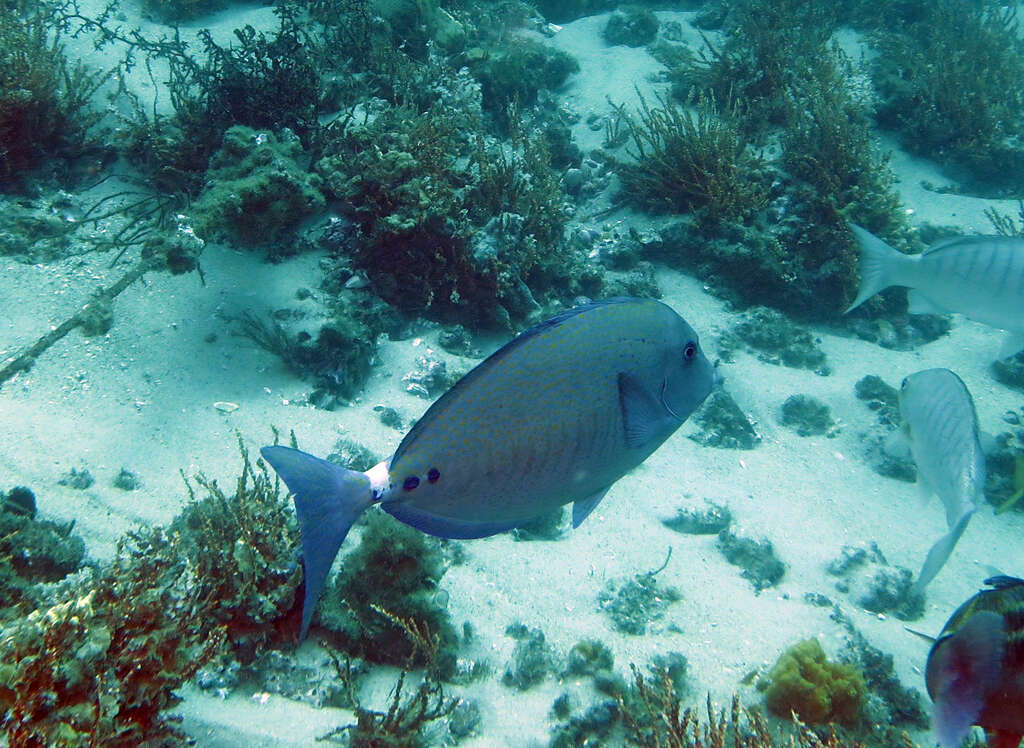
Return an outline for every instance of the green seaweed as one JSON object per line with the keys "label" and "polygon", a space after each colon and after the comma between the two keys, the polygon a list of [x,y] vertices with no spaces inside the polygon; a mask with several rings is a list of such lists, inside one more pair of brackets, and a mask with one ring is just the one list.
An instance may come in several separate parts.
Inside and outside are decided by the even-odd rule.
{"label": "green seaweed", "polygon": [[143,0],[143,7],[148,11],[164,22],[174,22],[194,19],[221,9],[228,5],[231,0]]}
{"label": "green seaweed", "polygon": [[472,93],[455,94],[456,80],[447,74],[441,87],[452,90],[423,110],[410,104],[385,107],[371,122],[351,123],[331,137],[316,167],[330,196],[340,201],[361,232],[351,251],[354,265],[365,272],[375,292],[400,310],[476,327],[510,328],[536,315],[541,301],[553,297],[563,299],[600,289],[600,271],[587,269],[582,250],[566,246],[563,233],[565,199],[542,138],[519,139],[510,147],[472,135],[479,130],[479,111],[455,97]]}
{"label": "green seaweed", "polygon": [[761,441],[761,436],[758,432],[751,417],[744,412],[730,395],[724,389],[720,389],[709,397],[708,402],[699,410],[694,419],[700,430],[687,436],[702,445],[718,448],[750,450],[756,448]]}
{"label": "green seaweed", "polygon": [[602,641],[595,639],[583,639],[578,642],[570,649],[565,674],[569,675],[594,675],[601,671],[612,671],[614,660],[611,650]]}
{"label": "green seaweed", "polygon": [[623,45],[633,47],[639,47],[653,42],[659,29],[659,22],[657,16],[648,8],[637,6],[627,6],[611,14],[602,32],[602,36],[609,45]]}
{"label": "green seaweed", "polygon": [[0,507],[6,512],[19,516],[25,516],[31,519],[35,518],[37,511],[37,506],[35,494],[31,489],[25,486],[15,486],[8,491],[0,500]]}
{"label": "green seaweed", "polygon": [[243,247],[267,247],[273,257],[294,253],[295,235],[299,224],[306,218],[324,208],[325,201],[320,189],[320,178],[306,171],[299,163],[304,156],[301,144],[291,131],[267,132],[236,124],[225,132],[220,149],[212,155],[205,181],[207,185],[194,202],[191,209],[197,233],[206,238],[223,238]]}
{"label": "green seaweed", "polygon": [[58,524],[51,521],[35,519],[34,497],[29,508],[25,494],[29,490],[21,487],[12,489],[5,497],[3,511],[0,511],[0,609],[34,604],[43,598],[43,593],[35,585],[60,581],[80,568],[85,557],[85,547],[81,537],[71,534],[71,526]]}
{"label": "green seaweed", "polygon": [[893,656],[873,646],[855,626],[848,616],[835,607],[832,617],[847,630],[848,638],[840,657],[844,661],[854,665],[860,669],[871,695],[872,708],[877,710],[879,701],[887,712],[881,715],[875,714],[871,719],[873,730],[882,725],[889,731],[893,738],[898,739],[895,733],[897,726],[905,726],[923,730],[928,728],[930,721],[922,696],[918,690],[904,686],[895,672]]}
{"label": "green seaweed", "polygon": [[767,307],[755,306],[743,312],[731,330],[721,336],[719,342],[719,352],[726,361],[731,361],[733,350],[741,346],[747,346],[756,350],[759,360],[788,367],[810,369],[824,376],[830,372],[825,353],[819,348],[820,339],[815,337],[805,329],[793,323],[781,312]]}
{"label": "green seaweed", "polygon": [[312,380],[315,386],[309,397],[311,404],[332,411],[343,400],[350,400],[358,394],[370,373],[371,362],[376,351],[379,331],[374,326],[376,322],[365,310],[345,297],[338,297],[332,305],[334,314],[314,332],[287,329],[271,315],[265,319],[245,312],[239,319],[240,333],[265,350],[278,356],[286,368],[297,376]]}
{"label": "green seaweed", "polygon": [[[399,617],[377,606],[376,613],[402,631],[412,648],[392,691],[386,711],[381,712],[364,706],[360,701],[353,683],[353,667],[349,659],[342,663],[334,654],[330,655],[341,680],[345,685],[356,714],[356,722],[333,730],[318,739],[344,743],[351,748],[424,748],[432,744],[425,730],[431,723],[451,715],[463,700],[445,697],[442,679],[447,666],[440,639],[425,623]],[[414,663],[419,663],[424,673],[410,694],[405,695],[405,685]]]}
{"label": "green seaweed", "polygon": [[294,636],[301,571],[294,559],[294,549],[298,544],[298,528],[287,497],[280,489],[280,484],[261,459],[253,463],[239,436],[241,472],[230,492],[226,492],[215,482],[200,472],[192,478],[198,488],[186,479],[190,501],[169,527],[199,580],[205,593],[214,599],[208,614],[212,621],[222,626],[235,655],[244,666],[257,652],[271,644],[281,644]]}
{"label": "green seaweed", "polygon": [[67,22],[93,35],[99,48],[115,43],[128,50],[127,64],[144,63],[168,68],[167,84],[172,114],[162,114],[132,91],[122,90],[126,102],[119,131],[121,153],[151,178],[158,189],[196,195],[204,185],[202,176],[211,154],[221,145],[225,132],[235,124],[278,133],[289,129],[308,145],[322,129],[318,118],[322,88],[319,67],[326,48],[318,27],[308,31],[304,12],[296,3],[277,3],[278,28],[269,34],[247,25],[234,31],[234,44],[220,45],[206,28],[198,31],[197,52],[186,42],[179,30],[152,39],[138,30],[126,30],[114,20],[115,3],[95,17],[68,11]]}
{"label": "green seaweed", "polygon": [[579,63],[568,53],[550,47],[529,38],[516,37],[497,45],[474,67],[474,75],[480,81],[483,108],[498,120],[499,126],[506,134],[515,123],[509,111],[510,107],[529,107],[535,105],[541,89],[556,90],[564,84],[569,76],[579,71]]}
{"label": "green seaweed", "polygon": [[866,587],[856,599],[856,604],[866,610],[877,613],[890,613],[900,620],[911,621],[919,619],[924,613],[924,595],[919,591],[914,590],[912,572],[904,567],[892,567],[885,566],[876,569],[867,582]]}
{"label": "green seaweed", "polygon": [[161,712],[179,701],[174,692],[223,646],[224,632],[207,617],[202,597],[196,594],[185,554],[180,553],[175,538],[158,529],[130,534],[120,542],[114,565],[94,578],[80,577],[52,591],[50,599],[25,617],[5,620],[0,637],[0,707],[3,711],[2,722],[9,741],[14,745],[137,744],[183,737]]}
{"label": "green seaweed", "polygon": [[662,524],[675,531],[686,534],[716,534],[728,528],[732,521],[732,513],[727,506],[708,501],[705,510],[679,508],[675,517],[662,520]]}
{"label": "green seaweed", "polygon": [[718,534],[717,546],[728,562],[743,569],[741,576],[751,582],[758,593],[767,588],[777,584],[785,574],[786,566],[775,554],[773,543],[766,539],[757,542],[751,538],[740,537],[727,528]]}
{"label": "green seaweed", "polygon": [[670,72],[674,96],[686,99],[694,89],[708,94],[719,102],[733,100],[742,102],[745,108],[741,129],[748,136],[761,131],[767,127],[786,123],[791,110],[789,99],[792,91],[802,83],[825,54],[828,42],[835,28],[835,11],[831,5],[800,0],[739,0],[727,4],[723,28],[724,40],[717,46],[706,41],[708,49]]}
{"label": "green seaweed", "polygon": [[780,422],[793,430],[802,437],[823,435],[832,438],[838,435],[841,427],[832,419],[829,406],[825,403],[810,396],[799,394],[788,397],[784,402],[781,408]]}
{"label": "green seaweed", "polygon": [[[205,494],[200,498],[188,483],[192,503],[170,528],[149,528],[127,533],[120,541],[114,561],[104,568],[84,570],[42,590],[40,606],[29,614],[0,621],[0,721],[12,745],[129,745],[162,744],[185,738],[164,711],[180,701],[174,691],[205,666],[229,654],[246,661],[273,640],[279,643],[286,639],[279,626],[292,606],[301,570],[291,559],[297,532],[277,484],[262,463],[253,464],[240,446],[243,466],[233,494],[227,495],[201,474],[194,479]],[[298,620],[296,610],[289,631],[293,636]]]}

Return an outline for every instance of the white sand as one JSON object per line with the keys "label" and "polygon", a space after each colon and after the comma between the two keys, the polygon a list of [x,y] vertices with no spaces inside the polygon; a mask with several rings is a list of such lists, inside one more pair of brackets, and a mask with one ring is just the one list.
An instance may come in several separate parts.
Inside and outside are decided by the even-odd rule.
{"label": "white sand", "polygon": [[[856,380],[875,373],[894,385],[910,372],[933,366],[953,367],[974,394],[983,429],[1002,431],[1001,414],[1024,400],[992,379],[986,367],[999,348],[999,333],[957,317],[952,335],[908,354],[816,330],[834,373],[829,377],[765,364],[744,353],[722,368],[726,388],[756,421],[765,441],[751,452],[702,448],[684,436],[695,428],[689,423],[641,467],[620,481],[584,525],[556,542],[515,543],[508,535],[465,543],[468,563],[452,568],[443,580],[454,622],[472,621],[478,635],[464,656],[488,660],[495,675],[461,691],[482,707],[482,732],[464,746],[543,745],[549,740],[551,702],[569,688],[584,707],[593,694],[586,682],[564,684],[552,678],[522,694],[499,682],[515,643],[503,631],[512,620],[541,628],[561,656],[581,637],[598,637],[611,646],[620,673],[663,652],[681,652],[690,662],[693,703],[702,703],[706,691],[722,703],[737,689],[752,704],[760,695],[738,683],[747,672],[772,664],[780,652],[802,638],[817,636],[833,655],[845,638],[826,610],[801,601],[806,592],[820,592],[837,601],[872,643],[893,655],[900,680],[920,690],[927,645],[904,630],[902,622],[858,610],[823,571],[844,545],[876,541],[891,563],[917,571],[931,543],[946,530],[937,499],[922,507],[913,486],[878,476],[861,459],[862,435],[876,418],[852,393]],[[318,312],[316,301],[295,301],[298,287],[316,289],[318,256],[308,255],[272,267],[253,255],[210,244],[201,260],[206,280],[153,273],[115,301],[116,324],[108,335],[88,341],[75,332],[40,358],[34,369],[0,388],[4,447],[0,454],[0,489],[24,484],[36,491],[43,516],[75,521],[93,556],[108,558],[120,533],[137,523],[167,523],[186,499],[178,470],[201,471],[229,486],[239,471],[235,429],[252,451],[269,440],[271,424],[295,430],[304,449],[324,455],[342,433],[386,456],[402,435],[381,425],[371,406],[382,402],[397,408],[406,420],[419,416],[429,403],[404,392],[399,379],[434,338],[386,343],[363,395],[354,407],[332,412],[294,405],[310,388],[287,373],[277,359],[232,333],[231,317],[287,306]],[[0,257],[0,361],[73,312],[95,288],[117,278],[106,257],[87,256],[45,266],[27,266]],[[313,737],[352,720],[343,710],[317,710],[274,696],[261,703],[242,690],[225,700],[187,687],[182,707],[186,728],[204,745],[309,745]],[[955,607],[976,591],[992,566],[1011,574],[1024,571],[1024,516],[1015,512],[996,518],[983,506],[929,591],[926,616],[913,626],[935,634]],[[575,53],[584,68],[562,94],[580,113],[609,111],[607,99],[635,104],[634,84],[647,94],[660,66],[643,50],[605,47],[598,35],[603,17],[570,23],[552,42]],[[682,536],[660,524],[680,507],[702,507],[706,499],[729,505],[742,532],[772,541],[789,568],[781,584],[758,595],[721,556],[712,537]],[[659,567],[671,546],[671,561],[658,580],[677,586],[684,598],[640,638],[615,633],[595,601],[605,582]],[[905,202],[918,219],[985,231],[984,207],[1015,212],[1015,205],[925,192],[919,181],[944,182],[933,166],[895,151],[893,160]],[[716,334],[730,327],[733,317],[692,278],[660,270],[664,300],[694,324],[713,357]],[[843,428],[835,439],[799,437],[777,423],[780,404],[796,392],[827,400]],[[57,485],[60,474],[74,466],[87,466],[98,482],[85,492]],[[142,476],[143,488],[128,494],[110,485],[122,465]],[[386,672],[368,687],[368,699],[383,704],[390,681]],[[575,132],[585,150],[598,144],[582,121]],[[241,406],[229,416],[212,408],[221,399]],[[622,213],[627,223],[643,229],[646,218]],[[317,659],[315,645],[308,645],[303,656]]]}

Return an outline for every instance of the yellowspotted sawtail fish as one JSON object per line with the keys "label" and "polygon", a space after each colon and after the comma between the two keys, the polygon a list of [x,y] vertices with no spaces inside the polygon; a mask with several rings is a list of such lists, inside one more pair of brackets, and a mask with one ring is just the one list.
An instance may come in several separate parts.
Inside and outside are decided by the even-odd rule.
{"label": "yellowspotted sawtail fish", "polygon": [[261,451],[294,495],[306,577],[300,638],[305,638],[314,608],[335,557],[350,528],[362,512],[376,502],[396,519],[424,532],[444,538],[480,538],[516,528],[564,504],[573,502],[572,523],[576,528],[598,504],[612,484],[654,452],[708,396],[718,378],[714,367],[701,351],[696,332],[670,307],[654,300],[623,298],[583,305],[560,314],[524,332],[475,367],[437,400],[407,434],[391,458],[364,472],[351,471],[297,450],[279,446],[264,447]]}

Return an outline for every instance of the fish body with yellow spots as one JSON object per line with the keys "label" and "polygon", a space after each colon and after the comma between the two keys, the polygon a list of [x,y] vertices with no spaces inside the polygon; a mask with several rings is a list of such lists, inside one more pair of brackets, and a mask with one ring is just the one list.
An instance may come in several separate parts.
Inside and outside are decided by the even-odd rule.
{"label": "fish body with yellow spots", "polygon": [[1024,737],[1024,579],[998,575],[984,581],[991,589],[982,590],[961,605],[948,620],[929,652],[925,673],[928,692],[934,703],[934,727],[942,748],[958,748],[973,724],[986,729],[989,748],[1017,748]]}
{"label": "fish body with yellow spots", "polygon": [[392,457],[363,473],[346,470],[308,454],[277,445],[260,450],[294,494],[307,581],[302,624],[303,638],[334,558],[351,525],[366,508],[375,503],[399,520],[426,533],[447,538],[480,538],[519,527],[564,504],[573,503],[573,525],[578,527],[617,479],[642,462],[669,437],[705,399],[718,379],[714,368],[701,351],[696,333],[674,310],[658,301],[624,298],[578,306],[528,330],[491,355],[440,397],[406,435]]}

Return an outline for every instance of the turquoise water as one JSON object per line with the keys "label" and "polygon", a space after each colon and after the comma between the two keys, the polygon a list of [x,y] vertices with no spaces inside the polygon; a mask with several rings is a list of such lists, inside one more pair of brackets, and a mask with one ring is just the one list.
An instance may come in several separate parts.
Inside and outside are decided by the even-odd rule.
{"label": "turquoise water", "polygon": [[[823,736],[836,724],[841,744],[936,743],[924,674],[932,637],[992,574],[1019,574],[1021,366],[1002,328],[976,320],[995,287],[975,269],[928,314],[908,313],[905,290],[891,287],[846,316],[864,270],[848,220],[912,255],[949,237],[1019,233],[1020,42],[1015,18],[994,5],[893,3],[887,5],[732,2],[617,9],[599,4],[156,4],[123,2],[116,8],[8,3],[0,24],[0,302],[0,402],[5,598],[1,607],[4,728],[9,745],[105,744],[308,745],[325,736],[363,746],[390,734],[410,745],[656,745],[672,733],[657,714],[692,707],[704,730],[707,698],[719,709],[740,698],[742,735],[764,722],[776,742],[794,733],[789,710]],[[388,459],[427,409],[465,374],[517,334],[578,304],[619,296],[658,298],[690,323],[722,382],[661,447],[615,483],[577,528],[568,505],[513,530],[477,539],[434,539],[371,507],[344,542],[306,641],[297,646],[304,587],[294,503],[258,448],[290,443],[358,473]],[[963,527],[934,494],[919,499],[922,472],[949,469],[968,448],[926,433],[940,469],[897,442],[903,421],[896,394],[904,377],[932,367],[954,371],[974,403],[985,473],[968,475],[955,501],[976,507]],[[477,483],[572,486],[585,438],[553,439],[545,463],[508,433]],[[488,392],[477,434],[503,434],[515,405],[544,402],[543,416],[561,425],[579,413],[578,389],[550,399],[556,367],[535,367],[516,392]],[[617,376],[606,391],[616,425],[656,420],[669,388],[633,388]],[[782,671],[819,654],[830,663],[812,696],[795,695]],[[949,533],[963,533],[921,596],[913,585],[932,546]],[[1011,241],[1003,276],[1013,281],[1019,254]],[[574,350],[585,378],[602,369]],[[1015,731],[978,713],[982,726]]]}

